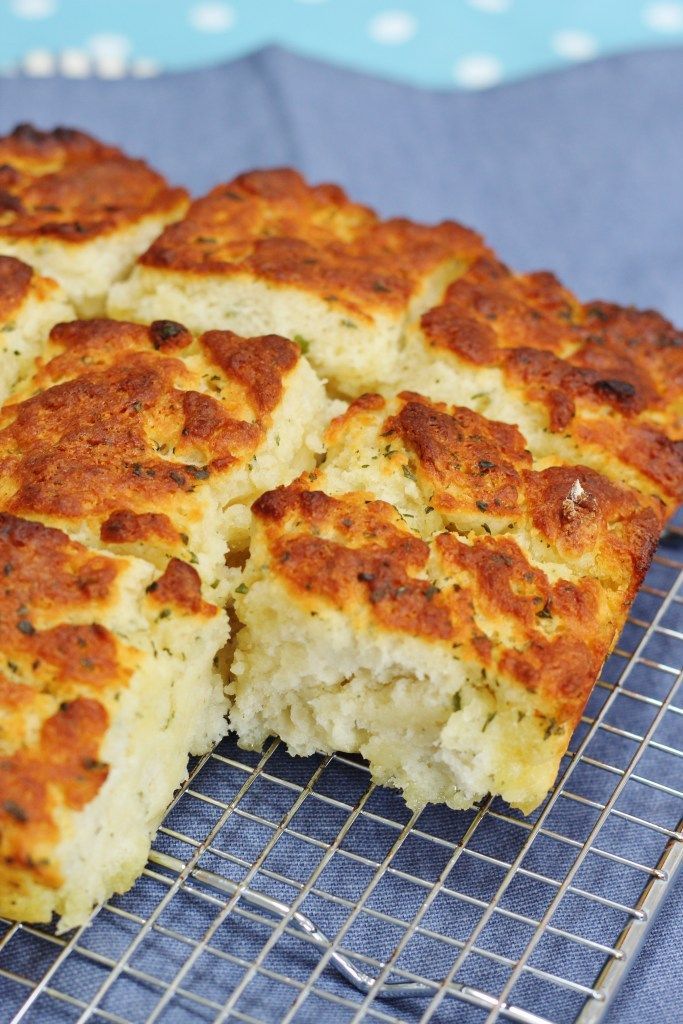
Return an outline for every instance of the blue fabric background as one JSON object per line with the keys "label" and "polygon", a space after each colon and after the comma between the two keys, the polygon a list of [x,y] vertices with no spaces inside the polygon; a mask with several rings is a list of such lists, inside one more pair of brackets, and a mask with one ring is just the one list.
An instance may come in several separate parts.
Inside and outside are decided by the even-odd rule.
{"label": "blue fabric background", "polygon": [[430,87],[456,88],[485,86],[568,65],[579,60],[641,48],[683,43],[683,3],[672,0],[229,0],[106,0],[0,0],[0,75],[23,67],[35,74],[47,74],[51,66],[71,75],[87,64],[92,74],[119,77],[127,73],[147,75],[163,70],[186,70],[238,57],[272,43],[351,68]]}
{"label": "blue fabric background", "polygon": [[[173,179],[199,191],[247,167],[293,163],[316,179],[340,180],[353,194],[385,211],[430,219],[453,216],[481,228],[506,259],[521,268],[552,266],[583,298],[598,296],[657,306],[683,321],[683,188],[683,53],[666,52],[617,58],[479,94],[428,93],[338,70],[272,48],[225,67],[139,82],[0,80],[0,131],[25,118],[43,125],[75,123],[152,160]],[[680,910],[683,884],[679,883],[663,908],[647,944],[606,1021],[611,1024],[679,1024],[683,973]],[[252,837],[243,823],[235,841],[248,847]],[[660,658],[680,658],[680,652],[668,650]],[[460,1012],[460,1004],[448,1003],[452,1013]],[[552,1004],[542,1010],[552,1017]]]}

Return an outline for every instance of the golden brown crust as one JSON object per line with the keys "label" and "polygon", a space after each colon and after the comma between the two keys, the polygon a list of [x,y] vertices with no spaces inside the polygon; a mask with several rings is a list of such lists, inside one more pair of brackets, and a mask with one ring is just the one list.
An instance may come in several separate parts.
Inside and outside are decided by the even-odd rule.
{"label": "golden brown crust", "polygon": [[193,203],[184,220],[167,228],[140,260],[144,266],[203,274],[221,275],[248,274],[271,282],[306,289],[332,302],[340,302],[362,316],[364,311],[403,308],[426,273],[447,262],[467,264],[483,249],[481,239],[473,232],[450,221],[430,228],[398,218],[383,222],[369,209],[349,201],[342,189],[331,185],[310,186],[298,172],[286,168],[245,173]]}
{"label": "golden brown crust", "polygon": [[113,512],[105,519],[100,528],[100,539],[109,544],[129,544],[148,540],[154,538],[171,545],[178,543],[181,538],[178,530],[174,528],[170,519],[166,514],[150,513],[141,513],[137,514],[127,509],[121,509]]}
{"label": "golden brown crust", "polygon": [[147,591],[152,602],[165,607],[172,606],[193,615],[201,615],[210,619],[219,613],[219,609],[214,605],[204,601],[201,595],[201,580],[195,568],[182,560],[175,558],[170,560],[163,574],[151,584]]}
{"label": "golden brown crust", "polygon": [[0,324],[7,322],[23,303],[30,291],[33,274],[32,268],[19,260],[8,256],[0,256]]}
{"label": "golden brown crust", "polygon": [[[427,637],[446,639],[455,635],[453,625],[441,601],[435,601],[429,581],[416,579],[416,573],[425,568],[429,555],[428,544],[399,528],[400,518],[392,507],[383,502],[366,502],[362,496],[350,495],[343,500],[330,498],[321,491],[306,491],[293,485],[265,493],[253,506],[253,512],[262,522],[278,524],[270,532],[272,538],[271,549],[278,572],[301,592],[321,596],[342,608],[361,602],[367,603],[376,619],[385,626]],[[293,534],[287,529],[295,519]],[[318,536],[324,532],[332,535],[328,537]]]}
{"label": "golden brown crust", "polygon": [[209,331],[202,336],[202,343],[215,363],[223,370],[227,377],[244,387],[256,411],[260,414],[270,412],[277,406],[282,394],[282,376],[294,369],[300,353],[298,346],[291,341],[277,335],[268,335],[260,338],[258,346],[249,346],[244,344],[245,339],[229,331]]}
{"label": "golden brown crust", "polygon": [[[595,572],[612,589],[622,591],[625,604],[631,600],[651,558],[666,513],[659,500],[647,498],[583,465],[559,465],[537,470],[519,428],[492,420],[466,408],[437,403],[411,392],[403,392],[391,401],[376,395],[361,396],[330,424],[325,437],[333,466],[336,451],[348,444],[364,446],[362,459],[370,468],[377,459],[383,472],[408,478],[420,491],[422,508],[436,511],[446,524],[461,531],[520,532],[536,536],[544,549],[552,548],[552,560],[563,562],[570,572],[582,557],[594,553],[598,560]],[[324,487],[325,463],[319,473]]]}
{"label": "golden brown crust", "polygon": [[[213,332],[195,343],[183,326],[166,321],[146,327],[103,319],[58,325],[51,333],[47,360],[32,382],[33,393],[0,413],[0,507],[16,515],[36,516],[56,524],[87,519],[107,544],[148,541],[182,554],[188,522],[200,515],[199,491],[248,461],[265,435],[269,415],[282,397],[284,379],[296,366],[301,353],[293,343],[274,336],[246,340],[229,332]],[[192,344],[192,358],[187,364],[182,357]]]}
{"label": "golden brown crust", "polygon": [[542,406],[546,413],[549,430],[604,450],[606,463],[615,457],[651,480],[672,508],[683,496],[683,449],[675,443],[681,436],[681,413],[683,409],[683,334],[658,314],[599,302],[580,304],[551,274],[514,275],[502,264],[485,256],[449,287],[443,304],[424,315],[421,324],[428,345],[454,354],[458,360],[472,367],[494,366],[502,370],[507,387],[526,402]]}
{"label": "golden brown crust", "polygon": [[61,885],[62,878],[51,857],[59,837],[58,812],[61,808],[79,810],[92,800],[106,780],[109,768],[99,760],[99,751],[108,726],[108,715],[103,705],[94,699],[80,697],[62,705],[42,726],[38,743],[0,760],[0,877],[9,890],[22,888],[30,880],[55,889]]}
{"label": "golden brown crust", "polygon": [[622,593],[624,609],[629,606],[649,566],[656,547],[662,523],[661,515],[656,508],[640,501],[636,492],[613,484],[607,478],[587,467],[566,465],[547,468],[540,472],[526,472],[523,476],[526,504],[533,525],[557,550],[569,562],[587,552],[594,552],[608,569]]}
{"label": "golden brown crust", "polygon": [[37,605],[57,609],[73,606],[85,607],[107,600],[118,572],[116,561],[103,555],[88,552],[78,544],[73,544],[61,531],[0,512],[0,576],[3,585],[0,590],[3,611],[0,622],[5,629],[13,611],[12,601],[17,608]]}
{"label": "golden brown crust", "polygon": [[140,160],[131,159],[114,147],[108,146],[81,132],[66,128],[43,132],[28,125],[20,125],[11,133],[0,140],[0,235],[14,239],[35,239],[50,237],[72,244],[79,244],[134,223],[145,217],[167,214],[183,205],[187,197],[186,190],[170,188],[162,177]]}
{"label": "golden brown crust", "polygon": [[[84,687],[94,691],[126,683],[130,669],[121,656],[117,643],[108,631],[91,622],[98,612],[114,598],[122,565],[114,559],[94,553],[71,541],[61,531],[0,512],[0,647],[6,660],[4,671],[20,682],[28,678],[37,681],[45,692],[64,694],[66,686]],[[85,623],[64,624],[70,613],[82,619],[87,612]]]}
{"label": "golden brown crust", "polygon": [[[418,395],[404,391],[399,397],[399,411],[383,423],[382,436],[399,438],[415,457],[415,471],[424,475],[434,492],[430,501],[441,511],[463,509],[489,511],[494,515],[506,517],[517,513],[521,469],[531,466],[531,457],[524,438],[516,427],[487,419],[464,407],[451,408],[431,403]],[[413,471],[409,464],[407,472]]]}
{"label": "golden brown crust", "polygon": [[107,701],[128,684],[137,656],[96,621],[118,597],[119,578],[126,563],[87,550],[57,530],[0,512],[0,649],[3,655],[0,700],[4,728],[0,732],[0,875],[10,888],[22,884],[22,870],[45,885],[58,886],[61,882],[51,859],[58,833],[57,812],[60,807],[78,809],[93,798],[107,777],[107,767],[99,762],[99,750],[108,725]]}

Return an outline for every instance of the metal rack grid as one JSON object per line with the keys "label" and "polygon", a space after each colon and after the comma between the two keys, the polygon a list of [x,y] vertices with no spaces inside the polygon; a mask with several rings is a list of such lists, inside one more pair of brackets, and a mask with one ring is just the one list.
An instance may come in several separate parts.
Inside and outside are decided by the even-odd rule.
{"label": "metal rack grid", "polygon": [[365,764],[349,756],[291,759],[275,740],[259,756],[240,751],[230,737],[195,765],[164,820],[144,874],[132,890],[100,907],[88,927],[60,937],[49,927],[3,924],[0,934],[0,1024],[105,1021],[115,1024],[340,1021],[516,1021],[522,1024],[597,1024],[633,959],[682,858],[683,751],[680,740],[683,723],[683,579],[680,547],[683,531],[676,526],[663,541],[618,646],[606,664],[563,763],[558,783],[541,808],[528,819],[490,798],[469,813],[434,806],[412,817],[397,794],[371,785]]}

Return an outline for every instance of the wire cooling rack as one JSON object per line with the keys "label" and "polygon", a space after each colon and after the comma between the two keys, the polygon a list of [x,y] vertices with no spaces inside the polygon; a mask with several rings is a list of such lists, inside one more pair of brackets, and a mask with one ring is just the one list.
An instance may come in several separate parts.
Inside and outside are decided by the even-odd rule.
{"label": "wire cooling rack", "polygon": [[525,1024],[597,1024],[631,963],[682,858],[683,694],[679,689],[683,659],[683,576],[680,550],[683,531],[675,526],[662,543],[618,645],[606,664],[564,761],[557,786],[537,813],[525,819],[494,798],[467,813],[434,806],[412,816],[398,794],[372,785],[363,761],[342,755],[293,760],[275,740],[260,754],[244,753],[229,739],[193,765],[188,782],[177,795],[156,838],[147,868],[133,890],[101,906],[88,926],[61,937],[51,928],[3,923],[0,941],[0,1022],[52,1024],[93,1021],[133,1024],[245,1021],[249,1024],[320,1022],[493,1021],[508,1019]]}

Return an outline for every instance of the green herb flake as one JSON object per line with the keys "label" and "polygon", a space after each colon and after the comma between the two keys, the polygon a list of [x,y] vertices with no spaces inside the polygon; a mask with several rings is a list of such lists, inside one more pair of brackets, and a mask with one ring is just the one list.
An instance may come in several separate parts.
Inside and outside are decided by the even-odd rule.
{"label": "green herb flake", "polygon": [[241,594],[245,594],[248,592],[249,588],[243,581],[235,588],[235,592]]}
{"label": "green herb flake", "polygon": [[461,694],[458,690],[453,696],[452,699],[452,703],[453,711],[457,712],[461,710],[462,706],[462,699]]}
{"label": "green herb flake", "polygon": [[489,725],[493,720],[496,716],[496,712],[492,712],[487,715],[486,719],[481,731],[485,732]]}
{"label": "green herb flake", "polygon": [[552,736],[561,734],[563,731],[563,726],[557,722],[555,718],[551,717],[548,721],[548,724],[545,730],[543,739],[546,740]]}
{"label": "green herb flake", "polygon": [[24,808],[12,800],[9,799],[2,802],[2,808],[6,813],[19,822],[24,823],[28,820],[28,815]]}
{"label": "green herb flake", "polygon": [[305,354],[309,351],[310,345],[310,341],[301,335],[296,333],[293,338],[294,342],[298,345],[302,353]]}
{"label": "green herb flake", "polygon": [[417,480],[416,476],[414,472],[408,464],[402,464],[402,470],[404,477],[414,482]]}

